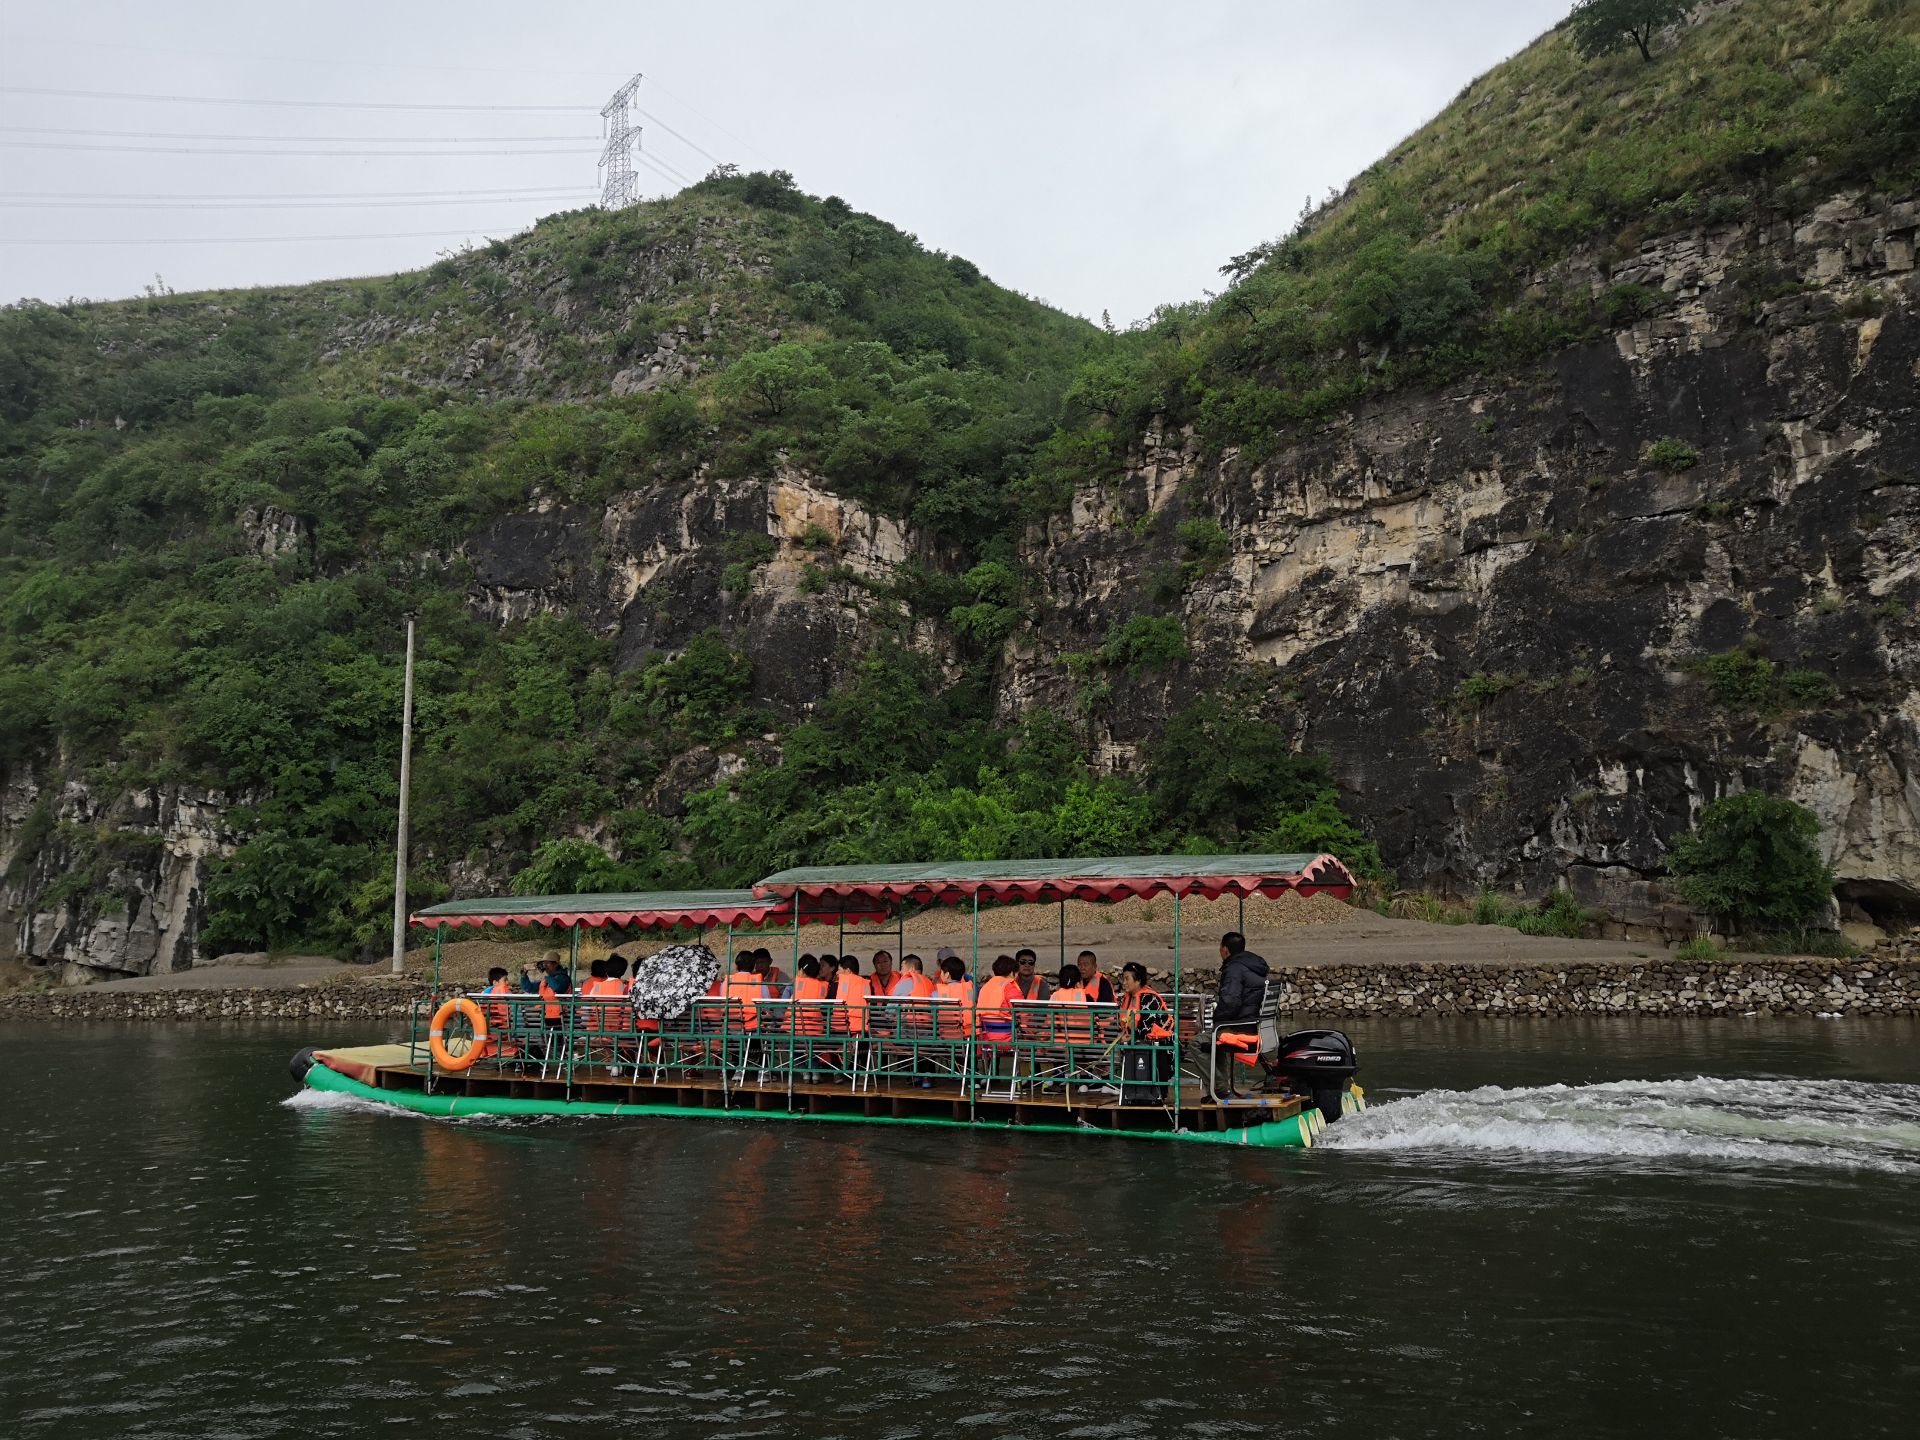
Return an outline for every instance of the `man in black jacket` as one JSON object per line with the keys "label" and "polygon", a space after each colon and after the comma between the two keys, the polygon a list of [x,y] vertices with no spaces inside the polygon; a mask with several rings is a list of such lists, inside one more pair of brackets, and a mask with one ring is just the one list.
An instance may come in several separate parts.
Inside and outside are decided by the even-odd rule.
{"label": "man in black jacket", "polygon": [[[1257,1049],[1255,1034],[1269,972],[1267,960],[1247,948],[1244,935],[1229,931],[1220,941],[1221,976],[1213,1020],[1215,1032],[1237,1032],[1246,1036]],[[1216,1052],[1220,1060],[1212,1076],[1211,1088],[1216,1098],[1234,1094],[1233,1050],[1247,1047],[1222,1044]]]}

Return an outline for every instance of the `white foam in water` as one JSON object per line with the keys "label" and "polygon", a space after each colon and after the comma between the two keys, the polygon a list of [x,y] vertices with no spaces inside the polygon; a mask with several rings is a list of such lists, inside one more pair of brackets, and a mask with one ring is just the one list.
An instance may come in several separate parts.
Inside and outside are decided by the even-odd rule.
{"label": "white foam in water", "polygon": [[1331,1127],[1320,1144],[1343,1150],[1487,1152],[1673,1161],[1729,1161],[1766,1167],[1818,1166],[1920,1173],[1920,1086],[1839,1081],[1704,1078],[1511,1088],[1488,1086],[1468,1091],[1440,1090],[1378,1104]]}
{"label": "white foam in water", "polygon": [[404,1108],[386,1104],[343,1093],[302,1088],[280,1102],[284,1107],[305,1111],[338,1111],[367,1113],[385,1116],[403,1115],[412,1118],[426,1118]]}

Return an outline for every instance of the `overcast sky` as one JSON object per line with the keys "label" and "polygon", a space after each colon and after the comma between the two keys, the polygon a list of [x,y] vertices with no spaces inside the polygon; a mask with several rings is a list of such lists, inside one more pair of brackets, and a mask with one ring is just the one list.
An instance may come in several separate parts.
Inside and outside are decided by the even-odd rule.
{"label": "overcast sky", "polygon": [[[1031,0],[699,0],[555,0],[545,6],[480,0],[327,0],[318,4],[0,0],[0,299],[131,296],[159,275],[176,291],[415,269],[467,238],[512,234],[540,215],[594,201],[602,103],[637,70],[643,156],[692,180],[718,160],[792,172],[807,191],[841,197],[981,266],[996,280],[1082,315],[1124,323],[1218,285],[1223,260],[1287,229],[1305,199],[1342,184],[1439,109],[1471,79],[1557,21],[1571,0],[1270,0],[1240,3]],[[683,182],[641,164],[641,195],[667,194]]]}

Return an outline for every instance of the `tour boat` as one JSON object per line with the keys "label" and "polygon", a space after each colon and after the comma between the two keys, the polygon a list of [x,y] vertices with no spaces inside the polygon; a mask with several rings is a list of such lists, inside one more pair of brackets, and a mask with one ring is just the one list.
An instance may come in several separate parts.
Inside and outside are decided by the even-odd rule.
{"label": "tour boat", "polygon": [[[1275,1147],[1308,1147],[1338,1117],[1365,1108],[1352,1043],[1338,1030],[1279,1031],[1283,983],[1269,975],[1258,1018],[1214,1029],[1211,996],[1182,988],[1182,900],[1293,894],[1350,897],[1354,879],[1333,855],[1210,856],[1154,856],[937,866],[840,866],[785,870],[742,890],[467,899],[433,906],[411,918],[434,933],[434,986],[415,1008],[406,1043],[301,1050],[292,1061],[296,1083],[431,1116],[729,1117],[1101,1134]],[[1067,954],[1064,902],[1171,896],[1171,979],[1128,993],[1114,976],[1117,1004],[1057,1003],[990,986],[980,964],[980,908],[1016,904],[1060,904],[1061,961]],[[843,953],[853,923],[859,944],[903,954],[906,916],[936,905],[971,909],[971,953],[955,963],[965,973],[914,993],[837,998],[796,979],[811,927],[832,927],[815,945]],[[569,933],[568,991],[522,989],[519,976],[475,992],[442,987],[439,956],[449,929],[484,926],[544,927]],[[632,983],[580,981],[581,932],[604,929],[698,934],[700,942],[673,944],[640,961]],[[778,942],[786,974],[770,986],[734,964],[744,942]]]}

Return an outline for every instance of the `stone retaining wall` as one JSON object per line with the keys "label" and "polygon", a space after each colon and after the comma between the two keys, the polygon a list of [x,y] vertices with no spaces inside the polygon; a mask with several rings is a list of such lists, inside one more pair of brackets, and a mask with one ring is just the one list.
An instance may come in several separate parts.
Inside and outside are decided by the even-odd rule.
{"label": "stone retaining wall", "polygon": [[311,1018],[359,1021],[406,1019],[414,1002],[428,993],[429,987],[332,985],[277,989],[194,989],[125,991],[84,987],[0,998],[0,1020],[39,1018],[61,1021],[161,1021],[254,1018]]}
{"label": "stone retaining wall", "polygon": [[[1289,985],[1284,1005],[1289,1014],[1309,1018],[1397,1015],[1714,1015],[1779,1014],[1920,1015],[1920,960],[1852,960],[1782,959],[1708,964],[1653,959],[1643,963],[1536,966],[1387,963],[1345,966],[1280,967],[1277,972]],[[404,1019],[427,986],[349,984],[286,989],[94,990],[83,988],[0,999],[0,1019],[135,1021],[251,1018]],[[1211,987],[1213,976],[1189,971],[1189,981]]]}
{"label": "stone retaining wall", "polygon": [[1498,1015],[1712,1015],[1781,1014],[1920,1015],[1920,961],[1782,959],[1711,964],[1653,960],[1640,964],[1583,964],[1558,967],[1418,964],[1281,968],[1278,973],[1290,983],[1285,1008],[1296,1015],[1340,1016],[1489,1014]]}

